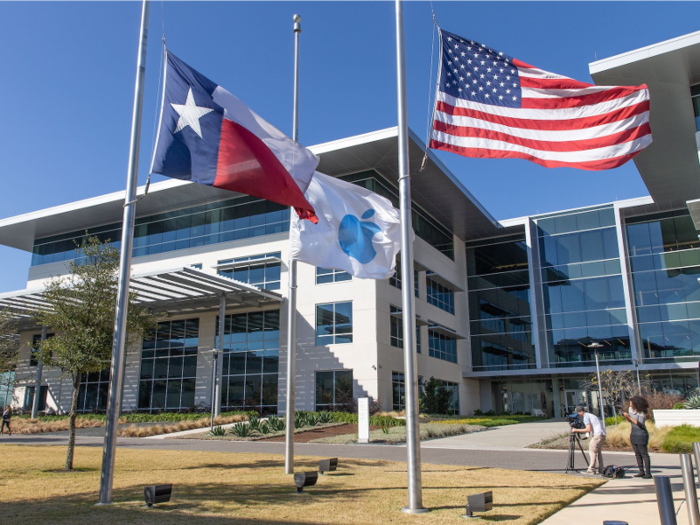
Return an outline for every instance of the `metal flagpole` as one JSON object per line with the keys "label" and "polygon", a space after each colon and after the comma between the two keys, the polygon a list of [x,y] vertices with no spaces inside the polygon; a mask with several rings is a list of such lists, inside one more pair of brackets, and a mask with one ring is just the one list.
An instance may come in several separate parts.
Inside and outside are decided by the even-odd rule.
{"label": "metal flagpole", "polygon": [[[43,362],[39,359],[37,363],[37,367],[35,381],[35,390],[33,402],[32,407],[31,418],[34,419],[37,417],[39,408],[41,387],[43,368]],[[45,325],[43,325],[41,335],[41,342],[45,341],[47,336],[47,329]]]}
{"label": "metal flagpole", "polygon": [[408,474],[408,506],[403,508],[403,512],[413,514],[427,512],[422,503],[422,491],[419,424],[418,419],[418,381],[416,361],[416,343],[413,250],[411,196],[408,150],[408,135],[405,69],[403,6],[401,0],[396,0],[396,36],[397,70],[398,126],[399,193],[401,226],[401,256],[403,320],[405,393],[407,466]]}
{"label": "metal flagpole", "polygon": [[[297,304],[297,261],[291,257],[290,251],[289,266],[289,292],[288,303],[287,342],[287,385],[286,406],[285,410],[286,418],[285,463],[285,474],[294,474],[294,427],[295,393],[296,355],[296,326]],[[298,143],[298,88],[299,66],[299,41],[301,30],[301,15],[295,14],[293,18],[294,23],[295,47],[294,90],[293,115],[293,140]],[[291,220],[290,216],[290,240],[291,238]],[[290,214],[295,212],[292,208]]]}
{"label": "metal flagpole", "polygon": [[107,407],[106,432],[104,444],[100,487],[99,504],[104,505],[111,503],[115,458],[116,441],[118,430],[125,361],[126,326],[133,240],[137,189],[144,84],[147,44],[147,30],[150,4],[148,0],[143,0],[134,99],[127,180],[123,218],[117,298],[116,305],[108,403]]}

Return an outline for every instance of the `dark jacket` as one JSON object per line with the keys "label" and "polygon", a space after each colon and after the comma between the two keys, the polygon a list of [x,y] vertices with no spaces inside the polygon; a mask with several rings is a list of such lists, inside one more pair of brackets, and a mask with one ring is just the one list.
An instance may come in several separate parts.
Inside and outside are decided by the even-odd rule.
{"label": "dark jacket", "polygon": [[3,421],[10,421],[12,413],[8,410],[6,409],[3,413],[2,417]]}
{"label": "dark jacket", "polygon": [[632,444],[643,445],[647,445],[649,440],[649,434],[645,424],[646,417],[644,413],[634,413],[630,410],[629,414],[632,418],[631,425],[631,431],[630,440]]}

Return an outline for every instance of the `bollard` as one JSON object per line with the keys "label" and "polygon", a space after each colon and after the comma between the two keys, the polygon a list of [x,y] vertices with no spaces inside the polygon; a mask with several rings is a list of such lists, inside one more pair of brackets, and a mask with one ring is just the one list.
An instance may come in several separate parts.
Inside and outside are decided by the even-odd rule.
{"label": "bollard", "polygon": [[695,463],[698,475],[698,481],[700,484],[700,443],[696,443],[698,442],[692,444],[693,451],[695,458]]}
{"label": "bollard", "polygon": [[654,481],[660,517],[661,525],[677,525],[677,521],[676,518],[670,479],[668,476],[655,476]]}
{"label": "bollard", "polygon": [[690,525],[700,525],[700,512],[698,508],[698,501],[692,462],[692,454],[680,454],[680,458],[683,482]]}

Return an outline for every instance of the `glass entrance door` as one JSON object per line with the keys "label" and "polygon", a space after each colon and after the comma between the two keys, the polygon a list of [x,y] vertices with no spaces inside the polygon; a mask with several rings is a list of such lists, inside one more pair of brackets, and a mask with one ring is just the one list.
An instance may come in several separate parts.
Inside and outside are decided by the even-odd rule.
{"label": "glass entrance door", "polygon": [[587,407],[587,403],[586,399],[585,390],[579,389],[571,389],[569,390],[565,390],[566,410],[567,415],[572,414],[577,406],[582,406],[585,408]]}

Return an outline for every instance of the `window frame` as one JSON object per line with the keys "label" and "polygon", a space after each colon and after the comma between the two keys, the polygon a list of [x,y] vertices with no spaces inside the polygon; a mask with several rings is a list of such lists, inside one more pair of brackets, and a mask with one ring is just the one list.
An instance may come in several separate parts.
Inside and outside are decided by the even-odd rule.
{"label": "window frame", "polygon": [[[333,344],[351,344],[354,342],[353,321],[353,301],[338,301],[336,302],[316,304],[316,325],[315,346],[327,346]],[[350,305],[350,314],[349,318],[350,332],[337,332],[337,326],[342,323],[337,323],[337,309],[338,305]],[[320,317],[321,307],[332,306],[332,324],[320,324]],[[331,326],[333,330],[329,333],[319,335],[319,330],[325,326]],[[350,339],[345,341],[338,341],[339,338]],[[325,338],[333,338],[329,343]]]}

